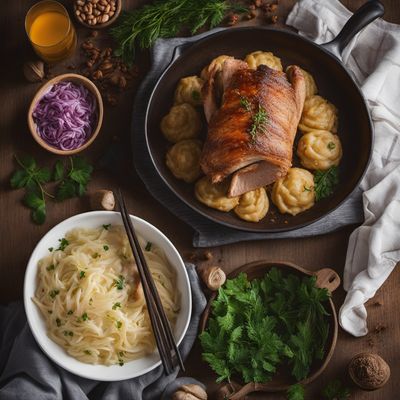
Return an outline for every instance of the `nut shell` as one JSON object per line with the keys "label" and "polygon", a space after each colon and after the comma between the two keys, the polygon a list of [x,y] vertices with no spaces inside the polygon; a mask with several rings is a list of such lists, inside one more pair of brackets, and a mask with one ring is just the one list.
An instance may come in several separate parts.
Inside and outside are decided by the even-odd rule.
{"label": "nut shell", "polygon": [[348,369],[349,374],[354,383],[362,389],[371,390],[375,390],[385,385],[390,377],[390,367],[383,358],[376,354],[370,353],[361,353],[352,358],[349,364]]}
{"label": "nut shell", "polygon": [[29,61],[24,64],[23,68],[23,72],[26,79],[30,82],[37,82],[41,81],[44,77],[45,73],[44,70],[44,64],[42,61],[38,60],[36,61]]}

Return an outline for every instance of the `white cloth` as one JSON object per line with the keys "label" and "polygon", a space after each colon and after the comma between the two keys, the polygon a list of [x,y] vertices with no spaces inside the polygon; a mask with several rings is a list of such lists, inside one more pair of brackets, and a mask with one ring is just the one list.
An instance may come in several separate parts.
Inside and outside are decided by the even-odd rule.
{"label": "white cloth", "polygon": [[[375,140],[371,163],[361,186],[364,192],[363,199],[365,222],[352,233],[349,242],[344,273],[344,289],[348,292],[339,314],[340,326],[355,336],[367,335],[367,314],[364,303],[374,296],[376,292],[388,277],[400,259],[400,26],[379,19],[368,26],[355,37],[344,51],[342,60],[361,88],[368,103],[375,130]],[[294,7],[287,20],[287,24],[295,27],[302,34],[318,43],[322,43],[332,40],[352,14],[338,0],[300,0]]]}

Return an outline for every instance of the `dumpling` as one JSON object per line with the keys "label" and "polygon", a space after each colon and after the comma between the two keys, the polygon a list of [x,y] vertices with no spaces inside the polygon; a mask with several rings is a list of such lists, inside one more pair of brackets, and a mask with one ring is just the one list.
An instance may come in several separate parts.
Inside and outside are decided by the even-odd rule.
{"label": "dumpling", "polygon": [[306,168],[316,170],[325,170],[338,165],[342,156],[342,148],[340,140],[338,136],[331,133],[331,132],[323,130],[315,130],[305,134],[300,138],[297,149],[297,154],[299,157],[302,165]]}
{"label": "dumpling", "polygon": [[165,137],[171,142],[175,143],[181,140],[186,139],[195,138],[199,133],[201,129],[201,122],[200,115],[193,106],[187,103],[173,106],[167,115],[163,117],[160,127]]}
{"label": "dumpling", "polygon": [[235,208],[234,211],[241,219],[251,222],[257,222],[264,218],[267,213],[269,209],[269,202],[267,194],[265,189],[266,188],[262,187],[246,193],[240,196],[239,203]]}
{"label": "dumpling", "polygon": [[278,180],[274,183],[272,193],[272,201],[278,208],[281,213],[288,213],[294,216],[312,207],[315,201],[314,182],[314,177],[309,171],[299,168],[290,168],[287,175],[285,177]]}
{"label": "dumpling", "polygon": [[304,133],[314,130],[326,130],[335,133],[337,132],[338,119],[336,107],[327,100],[317,95],[313,95],[305,100],[303,111],[299,125],[299,129]]}
{"label": "dumpling", "polygon": [[202,148],[202,144],[200,140],[192,139],[183,140],[173,145],[166,154],[166,164],[176,178],[181,179],[188,183],[193,182],[199,178],[201,174],[200,159]]}
{"label": "dumpling", "polygon": [[256,69],[260,65],[265,65],[272,69],[278,70],[279,71],[283,71],[283,66],[282,68],[281,60],[277,57],[271,52],[256,51],[251,53],[246,56],[245,60],[251,69]]}
{"label": "dumpling", "polygon": [[211,63],[202,69],[200,77],[205,81],[210,77],[210,72],[214,70],[215,68],[215,72],[218,72],[222,70],[222,66],[224,62],[228,59],[234,59],[234,57],[226,55],[220,55],[211,61]]}
{"label": "dumpling", "polygon": [[198,106],[202,105],[201,90],[203,84],[203,80],[196,76],[190,76],[181,79],[175,91],[174,102],[176,104],[188,103],[194,106]]}
{"label": "dumpling", "polygon": [[217,209],[221,211],[227,212],[231,210],[237,206],[239,202],[239,197],[234,197],[230,198],[226,195],[227,193],[229,182],[225,181],[217,184],[212,184],[210,180],[206,177],[202,177],[195,185],[195,194],[197,199],[204,204],[212,208]]}
{"label": "dumpling", "polygon": [[[318,90],[315,81],[313,77],[310,73],[305,70],[300,68],[303,75],[305,79],[306,89],[306,99],[316,94],[317,94]],[[293,66],[289,66],[286,70],[287,74]]]}

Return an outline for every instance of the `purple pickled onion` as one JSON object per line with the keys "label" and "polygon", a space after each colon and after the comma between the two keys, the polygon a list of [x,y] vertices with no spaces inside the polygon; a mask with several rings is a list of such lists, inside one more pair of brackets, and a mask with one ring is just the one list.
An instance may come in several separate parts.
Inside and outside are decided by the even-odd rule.
{"label": "purple pickled onion", "polygon": [[71,150],[79,148],[90,138],[97,120],[96,104],[96,100],[94,96],[85,86],[76,84],[72,82],[63,81],[53,85],[49,91],[40,99],[33,112],[33,119],[36,124],[39,135],[45,142],[54,147],[63,150]]}

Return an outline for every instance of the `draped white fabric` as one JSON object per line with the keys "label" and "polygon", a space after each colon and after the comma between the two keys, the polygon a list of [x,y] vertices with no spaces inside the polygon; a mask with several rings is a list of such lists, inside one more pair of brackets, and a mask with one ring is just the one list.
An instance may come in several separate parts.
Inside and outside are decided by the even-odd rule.
{"label": "draped white fabric", "polygon": [[[364,192],[363,199],[365,222],[352,233],[349,242],[344,273],[344,289],[348,292],[339,314],[341,327],[355,336],[367,335],[367,312],[364,304],[372,297],[388,277],[400,259],[400,31],[400,26],[379,19],[368,26],[355,37],[344,51],[342,60],[361,88],[369,106],[375,130],[375,139],[371,163],[361,186]],[[352,14],[338,0],[300,0],[294,7],[287,20],[287,24],[295,27],[303,35],[321,44],[333,39]],[[344,135],[352,132],[343,132]]]}

